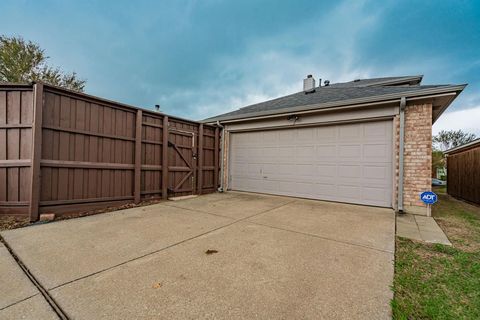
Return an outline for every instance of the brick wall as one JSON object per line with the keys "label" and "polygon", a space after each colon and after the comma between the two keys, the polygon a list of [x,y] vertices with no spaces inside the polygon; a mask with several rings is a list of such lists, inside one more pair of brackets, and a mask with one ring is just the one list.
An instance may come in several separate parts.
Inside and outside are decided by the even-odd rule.
{"label": "brick wall", "polygon": [[404,157],[404,211],[412,213],[426,215],[427,213],[426,207],[421,201],[419,197],[420,193],[427,190],[431,190],[432,132],[432,104],[422,104],[420,105],[407,105],[405,116],[405,134]]}

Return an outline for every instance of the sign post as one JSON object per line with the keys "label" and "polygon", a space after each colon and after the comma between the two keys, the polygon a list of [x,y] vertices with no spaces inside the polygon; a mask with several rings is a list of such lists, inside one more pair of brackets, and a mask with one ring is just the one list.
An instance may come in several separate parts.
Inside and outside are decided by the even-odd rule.
{"label": "sign post", "polygon": [[426,191],[422,193],[421,193],[420,197],[421,201],[425,203],[427,206],[427,216],[431,216],[431,205],[437,202],[438,198],[436,194],[434,192],[430,191]]}

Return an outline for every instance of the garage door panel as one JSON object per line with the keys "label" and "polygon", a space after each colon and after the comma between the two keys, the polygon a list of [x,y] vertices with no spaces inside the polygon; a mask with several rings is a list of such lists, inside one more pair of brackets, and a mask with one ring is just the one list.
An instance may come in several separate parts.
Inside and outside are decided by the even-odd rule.
{"label": "garage door panel", "polygon": [[386,194],[386,192],[384,188],[367,187],[363,187],[363,198],[367,200],[373,201],[377,201],[382,202],[388,199],[388,194]]}
{"label": "garage door panel", "polygon": [[337,176],[337,165],[333,164],[319,164],[321,165],[316,165],[317,171],[316,169],[317,177],[322,179],[320,179],[318,180],[323,181],[324,178],[335,178],[333,177]]}
{"label": "garage door panel", "polygon": [[338,193],[341,193],[343,198],[352,200],[353,201],[357,201],[361,200],[362,190],[363,189],[359,186],[345,185],[338,185],[337,190]]}
{"label": "garage door panel", "polygon": [[289,147],[278,147],[276,150],[276,155],[275,153],[276,158],[275,160],[276,162],[285,163],[291,163],[292,161],[293,155],[292,148],[291,146]]}
{"label": "garage door panel", "polygon": [[316,132],[316,128],[307,128],[303,130],[297,130],[297,132],[292,135],[295,143],[311,143],[315,142]]}
{"label": "garage door panel", "polygon": [[342,126],[337,126],[338,134],[338,142],[344,142],[361,141],[364,134],[363,133],[363,124],[350,124],[352,125]]}
{"label": "garage door panel", "polygon": [[391,169],[386,166],[378,166],[366,165],[362,167],[363,171],[363,175],[364,177],[368,177],[371,179],[377,179],[383,181],[388,181],[388,177],[391,173],[390,170]]}
{"label": "garage door panel", "polygon": [[362,146],[357,144],[353,145],[354,144],[350,144],[348,145],[339,145],[338,148],[338,152],[337,157],[344,159],[353,158],[357,159],[362,157]]}
{"label": "garage door panel", "polygon": [[327,142],[336,141],[337,133],[337,128],[334,126],[327,126],[323,127],[320,127],[316,128],[316,138],[317,142]]}
{"label": "garage door panel", "polygon": [[248,174],[248,163],[246,162],[241,162],[233,161],[231,166],[235,168],[235,172],[234,176],[236,177],[240,177],[247,176]]}
{"label": "garage door panel", "polygon": [[[295,152],[293,155],[297,161],[306,161],[306,163],[311,163],[311,160],[314,158],[315,154],[315,147],[312,145],[308,146],[300,146],[295,147]],[[290,157],[292,157],[292,155],[290,152]]]}
{"label": "garage door panel", "polygon": [[324,160],[326,161],[334,159],[336,159],[337,151],[337,147],[338,146],[329,144],[330,145],[317,145],[316,148],[316,159],[312,159],[315,161],[320,161]]}
{"label": "garage door panel", "polygon": [[316,175],[315,174],[315,165],[313,164],[297,164],[299,165],[294,165],[292,168],[293,171],[291,172],[296,174],[300,177],[305,177],[315,179]]}
{"label": "garage door panel", "polygon": [[306,128],[300,128],[243,133],[231,133],[231,188],[236,190],[260,192],[328,200],[390,207],[392,191],[392,121],[386,121]]}
{"label": "garage door panel", "polygon": [[365,144],[363,147],[363,154],[364,160],[368,161],[385,162],[389,161],[389,160],[391,156],[391,151],[390,144],[383,143],[383,144],[378,143],[376,144]]}
{"label": "garage door panel", "polygon": [[372,123],[368,123],[364,124],[364,136],[370,140],[384,140],[384,136],[385,137],[391,136],[391,124],[388,122],[370,122]]}
{"label": "garage door panel", "polygon": [[340,165],[338,168],[338,176],[344,178],[353,178],[351,179],[357,178],[361,178],[362,176],[362,169],[360,165]]}
{"label": "garage door panel", "polygon": [[338,193],[337,189],[337,185],[334,183],[317,183],[314,187],[314,195],[318,195],[321,196],[326,199],[328,197],[333,197]]}
{"label": "garage door panel", "polygon": [[247,167],[247,175],[255,177],[256,176],[260,176],[263,170],[263,167],[264,165],[260,163],[249,163]]}
{"label": "garage door panel", "polygon": [[278,131],[264,131],[262,136],[262,140],[263,144],[267,145],[276,146],[278,143]]}

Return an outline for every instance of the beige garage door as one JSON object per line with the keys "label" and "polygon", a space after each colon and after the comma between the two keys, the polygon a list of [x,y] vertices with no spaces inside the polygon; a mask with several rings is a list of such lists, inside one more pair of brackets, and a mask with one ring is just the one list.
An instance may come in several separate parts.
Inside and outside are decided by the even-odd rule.
{"label": "beige garage door", "polygon": [[392,207],[392,120],[371,122],[302,128],[235,133],[231,133],[230,170],[230,186],[231,190],[248,191],[361,204]]}

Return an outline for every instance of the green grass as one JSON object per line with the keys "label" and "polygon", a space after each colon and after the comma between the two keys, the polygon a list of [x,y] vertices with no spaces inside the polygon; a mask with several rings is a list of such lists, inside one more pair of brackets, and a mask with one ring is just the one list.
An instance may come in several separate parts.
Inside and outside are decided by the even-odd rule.
{"label": "green grass", "polygon": [[439,202],[433,207],[433,215],[452,243],[453,247],[436,244],[429,244],[413,241],[403,238],[397,238],[395,266],[394,291],[394,298],[392,302],[393,319],[480,319],[480,208],[465,203],[454,199],[443,193],[436,191],[439,195]]}
{"label": "green grass", "polygon": [[445,186],[440,186],[436,187],[433,187],[433,191],[438,194],[446,194],[446,191],[447,187]]}

